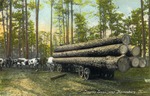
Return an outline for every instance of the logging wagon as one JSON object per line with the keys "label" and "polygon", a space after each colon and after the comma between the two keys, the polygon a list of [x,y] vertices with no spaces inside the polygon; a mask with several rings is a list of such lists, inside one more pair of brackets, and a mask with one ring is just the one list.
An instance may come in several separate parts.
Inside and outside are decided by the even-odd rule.
{"label": "logging wagon", "polygon": [[114,71],[117,70],[122,71],[120,72],[125,72],[131,68],[132,67],[136,68],[140,68],[145,67],[147,63],[145,59],[140,57],[140,49],[138,46],[134,46],[130,45],[130,36],[126,34],[124,34],[124,35],[116,37],[112,37],[85,42],[76,44],[71,44],[67,45],[59,46],[54,50],[53,57],[50,66],[51,71],[52,71],[56,68],[57,71],[60,72],[65,71],[72,72],[70,71],[78,72],[79,76],[87,80],[96,76],[96,77],[107,78],[105,79],[110,79],[114,77]]}

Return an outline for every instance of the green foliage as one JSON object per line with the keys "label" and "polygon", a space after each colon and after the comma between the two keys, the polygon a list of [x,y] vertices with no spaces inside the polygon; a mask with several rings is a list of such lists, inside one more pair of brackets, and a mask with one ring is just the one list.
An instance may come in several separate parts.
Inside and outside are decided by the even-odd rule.
{"label": "green foliage", "polygon": [[31,47],[33,44],[35,46],[36,37],[34,31],[34,22],[30,20],[29,22],[28,29],[29,35],[28,33],[28,38],[29,46]]}
{"label": "green foliage", "polygon": [[76,13],[75,16],[75,20],[74,20],[76,28],[75,26],[75,38],[78,40],[75,42],[82,42],[87,41],[86,35],[87,33],[87,25],[86,20],[84,16],[78,13]]}
{"label": "green foliage", "polygon": [[45,3],[50,5],[50,7],[52,3],[52,5],[58,0],[45,0]]}
{"label": "green foliage", "polygon": [[30,0],[30,3],[28,5],[30,10],[34,10],[36,8],[35,4],[35,0]]}
{"label": "green foliage", "polygon": [[74,4],[79,5],[80,5],[81,8],[83,8],[92,2],[92,0],[74,0]]}
{"label": "green foliage", "polygon": [[14,0],[13,3],[13,7],[16,9],[21,9],[22,7],[22,0]]}
{"label": "green foliage", "polygon": [[[77,11],[73,11],[74,13],[74,18],[73,16],[74,22],[74,38],[75,42],[84,42],[84,41],[96,39],[101,38],[105,38],[109,33],[106,32],[110,32],[110,36],[117,36],[124,33],[130,34],[132,39],[132,44],[135,45],[142,46],[142,37],[141,16],[141,8],[138,8],[132,11],[130,16],[126,18],[123,13],[118,13],[117,11],[117,7],[113,2],[113,0],[94,0],[96,1],[90,0],[73,0],[73,10],[75,10],[76,10],[77,6],[80,10],[80,13],[75,12]],[[71,18],[70,14],[71,10],[70,11],[71,0],[43,0],[45,1],[40,0],[40,2],[44,2],[47,4],[52,5],[53,13],[52,15],[54,16],[52,24],[53,23],[55,26],[56,32],[53,32],[53,43],[54,47],[61,44],[65,43],[66,37],[67,29],[71,27],[71,23],[67,21]],[[18,44],[19,40],[18,39],[18,35],[20,31],[21,28],[22,30],[22,18],[23,20],[22,13],[22,0],[13,0],[13,6],[14,10],[12,15],[13,23],[13,37],[12,41],[13,45],[14,48],[18,48]],[[50,47],[48,43],[49,39],[49,34],[45,34],[43,31],[44,34],[40,34],[39,38],[40,42],[39,43],[40,49],[42,53],[41,54],[48,56],[49,51],[48,50]],[[29,40],[28,38],[29,43],[29,47],[33,45],[34,47],[36,39],[35,41],[34,25],[33,21],[29,20],[28,22],[29,24],[28,28],[29,36]],[[30,18],[31,13],[35,8],[35,0],[28,0],[28,18]],[[96,18],[94,17],[98,18],[98,24],[91,27],[87,26],[87,22],[92,23],[87,21],[87,18]],[[144,15],[146,16],[148,13],[149,4],[148,0],[143,0],[144,2]],[[83,7],[84,8],[88,6],[89,7],[94,7],[98,10],[96,11],[84,11]],[[0,3],[0,4],[4,6],[0,6],[0,10],[5,9],[7,9],[5,7],[9,4],[4,0],[4,4]],[[145,19],[145,26],[146,36],[148,36],[148,25]],[[23,36],[23,33],[21,29],[21,36]],[[41,3],[40,8],[44,7]],[[67,35],[69,34],[70,36],[70,31]],[[68,19],[68,15],[70,16]],[[0,0],[1,3],[2,0]],[[148,41],[148,39],[145,40]],[[98,13],[93,13],[96,12]]]}
{"label": "green foliage", "polygon": [[87,34],[87,36],[88,40],[92,40],[97,39],[100,37],[99,29],[99,25],[95,26],[94,26],[90,28]]}
{"label": "green foliage", "polygon": [[[12,5],[13,3],[12,8],[13,6],[12,21],[12,40],[11,42],[12,46],[12,50],[14,51],[19,49],[19,40],[20,42],[21,44],[21,48],[26,45],[25,44],[23,41],[24,41],[23,39],[25,38],[23,38],[25,35],[23,31],[23,19],[22,4],[22,0],[13,0]],[[34,29],[34,25],[33,21],[32,21],[29,19],[28,20],[28,34],[29,48],[33,45],[35,45],[35,36]],[[32,3],[30,4],[28,1],[28,10],[27,15],[28,13],[28,18],[31,18],[30,17],[30,12],[32,11],[29,11],[33,8],[30,8],[30,5],[33,5]],[[3,6],[5,10],[6,8],[7,10],[6,6],[7,7],[9,3],[6,1],[8,0],[4,1]],[[21,40],[20,40],[19,39],[19,35],[21,38]],[[4,40],[1,41],[4,43]],[[33,1],[35,0],[32,0],[29,2]],[[15,53],[16,55],[19,53]],[[3,15],[6,15],[5,17],[7,16],[6,14]],[[5,13],[5,11],[4,9],[4,13]],[[14,55],[13,55],[13,56],[17,57]],[[8,35],[7,33],[6,36]],[[2,39],[4,36],[3,34],[3,36]],[[8,13],[8,15],[8,17],[9,15]],[[17,50],[16,52],[18,52]],[[4,47],[4,44],[3,45]]]}
{"label": "green foliage", "polygon": [[42,58],[47,57],[48,57],[50,52],[49,49],[50,49],[49,42],[49,34],[50,36],[49,32],[41,31],[39,33],[39,48],[40,52],[39,52]]}
{"label": "green foliage", "polygon": [[111,17],[111,22],[110,27],[113,32],[111,35],[112,36],[117,36],[121,34],[122,33],[126,33],[127,31],[124,27],[123,16],[125,15],[121,13],[114,13],[112,19]]}

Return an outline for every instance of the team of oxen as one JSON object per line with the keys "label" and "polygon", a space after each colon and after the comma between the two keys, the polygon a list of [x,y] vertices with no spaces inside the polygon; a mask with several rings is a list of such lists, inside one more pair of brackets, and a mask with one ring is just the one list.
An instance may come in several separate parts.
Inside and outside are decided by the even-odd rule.
{"label": "team of oxen", "polygon": [[43,59],[37,58],[28,59],[24,58],[16,58],[18,59],[6,58],[7,59],[0,58],[0,70],[2,70],[2,68],[9,68],[13,67],[20,68],[32,68],[37,69],[43,67],[47,69],[49,69],[49,65],[52,64],[52,57],[47,58]]}

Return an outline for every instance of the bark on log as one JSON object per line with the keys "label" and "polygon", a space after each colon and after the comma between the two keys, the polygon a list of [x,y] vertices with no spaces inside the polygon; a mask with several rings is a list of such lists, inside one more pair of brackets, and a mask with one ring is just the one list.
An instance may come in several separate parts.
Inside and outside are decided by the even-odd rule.
{"label": "bark on log", "polygon": [[55,76],[51,77],[51,80],[54,80],[58,78],[66,76],[66,74],[62,74]]}
{"label": "bark on log", "polygon": [[141,51],[140,52],[140,47],[136,46],[132,47],[131,45],[127,47],[129,48],[127,49],[129,49],[126,55],[129,56],[139,56]]}
{"label": "bark on log", "polygon": [[129,62],[130,64],[128,57],[124,56],[115,57],[109,56],[105,57],[78,57],[62,58],[54,58],[53,61],[55,64],[73,64],[78,65],[89,66],[101,68],[104,67],[110,69],[117,69],[121,71],[122,72],[123,72],[127,71],[130,67]]}
{"label": "bark on log", "polygon": [[115,44],[117,45],[111,45],[99,47],[87,49],[79,50],[70,51],[62,52],[55,52],[53,55],[54,58],[63,57],[95,57],[110,56],[108,55],[113,56],[119,56],[123,54],[127,54],[125,53],[128,52],[128,47],[125,45],[119,44]]}
{"label": "bark on log", "polygon": [[53,51],[56,52],[70,51],[73,50],[85,49],[89,48],[98,47],[107,45],[118,44],[122,43],[126,45],[128,45],[130,42],[130,36],[128,35],[122,35],[124,36],[112,37],[101,39],[95,40],[82,43],[74,44],[67,45],[61,46],[59,46]]}

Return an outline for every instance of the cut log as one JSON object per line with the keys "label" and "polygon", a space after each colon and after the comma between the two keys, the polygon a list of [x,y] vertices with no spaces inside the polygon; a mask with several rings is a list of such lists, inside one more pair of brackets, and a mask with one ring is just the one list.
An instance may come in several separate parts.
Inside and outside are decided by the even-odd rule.
{"label": "cut log", "polygon": [[58,78],[66,76],[65,72],[64,74],[62,74],[55,76],[51,77],[51,80],[54,80]]}
{"label": "cut log", "polygon": [[147,61],[143,58],[140,58],[140,62],[139,67],[143,68],[147,65]]}
{"label": "cut log", "polygon": [[96,57],[109,56],[107,55],[114,56],[119,56],[123,54],[127,54],[125,53],[128,52],[128,47],[125,45],[119,44],[115,44],[117,45],[111,45],[99,47],[87,49],[79,50],[70,51],[62,52],[55,52],[53,55],[54,58],[67,57]]}
{"label": "cut log", "polygon": [[117,60],[118,70],[122,72],[126,72],[130,67],[130,62],[128,57],[124,56],[122,57]]}
{"label": "cut log", "polygon": [[130,68],[128,57],[124,56],[115,57],[109,56],[105,57],[78,57],[62,58],[54,58],[53,61],[55,64],[72,64],[82,66],[82,65],[96,67],[100,68],[105,67],[109,69],[118,69],[122,72],[124,72]]}
{"label": "cut log", "polygon": [[124,36],[112,37],[101,39],[99,39],[95,40],[82,43],[74,44],[67,45],[61,46],[57,46],[59,47],[55,48],[54,52],[58,52],[69,51],[73,50],[86,49],[96,47],[105,46],[106,45],[119,44],[124,43],[122,44],[128,45],[130,42],[130,36],[128,35],[122,35]]}
{"label": "cut log", "polygon": [[138,67],[140,63],[140,59],[137,57],[130,57],[131,65],[133,67]]}
{"label": "cut log", "polygon": [[136,46],[132,47],[130,44],[129,49],[127,53],[127,56],[139,56],[141,51],[140,52],[140,47]]}
{"label": "cut log", "polygon": [[140,47],[136,46],[132,49],[132,55],[135,56],[139,56],[140,54]]}

